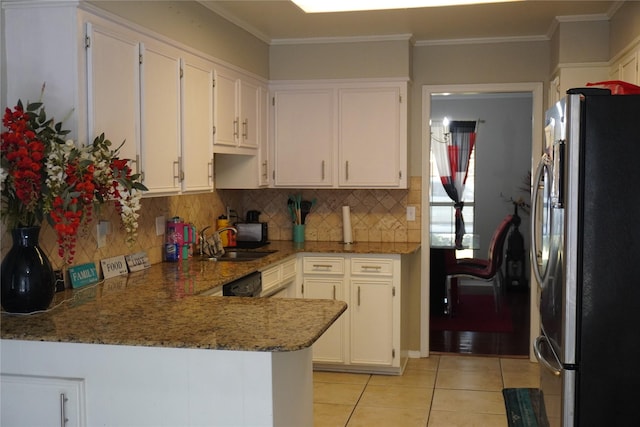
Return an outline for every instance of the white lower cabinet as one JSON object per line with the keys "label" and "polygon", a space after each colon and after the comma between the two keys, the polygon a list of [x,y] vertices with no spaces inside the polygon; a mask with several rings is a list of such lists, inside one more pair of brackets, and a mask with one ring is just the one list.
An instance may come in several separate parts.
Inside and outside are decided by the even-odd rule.
{"label": "white lower cabinet", "polygon": [[400,374],[406,357],[401,356],[407,352],[401,351],[401,285],[402,277],[401,260],[399,255],[380,254],[327,256],[313,254],[303,257],[302,275],[302,294],[304,298],[322,298],[344,300],[348,305],[348,309],[342,315],[313,346],[313,360],[315,368],[331,370],[390,373]]}
{"label": "white lower cabinet", "polygon": [[261,278],[262,288],[261,297],[271,297],[284,298],[295,297],[295,283],[297,271],[297,257],[294,255],[283,261],[269,267],[268,269],[261,271]]}
{"label": "white lower cabinet", "polygon": [[359,278],[351,280],[351,315],[350,364],[366,364],[391,366],[395,355],[393,327],[394,301],[393,297],[394,289],[392,280],[380,280],[374,279],[366,280]]}
{"label": "white lower cabinet", "polygon": [[[314,363],[320,362],[345,364],[345,329],[347,312],[346,312],[313,344],[313,359]],[[344,279],[340,278],[334,278],[310,277],[305,274],[304,281],[304,298],[315,299],[324,299],[345,300],[344,291]]]}
{"label": "white lower cabinet", "polygon": [[7,426],[53,426],[70,427],[86,425],[85,412],[84,380],[50,377],[1,374],[0,378],[1,392],[1,408],[0,425]]}

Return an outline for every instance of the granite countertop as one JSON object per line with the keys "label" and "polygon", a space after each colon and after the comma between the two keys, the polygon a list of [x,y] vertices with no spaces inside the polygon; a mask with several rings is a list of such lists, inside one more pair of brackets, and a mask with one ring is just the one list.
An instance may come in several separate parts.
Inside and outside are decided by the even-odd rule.
{"label": "granite countertop", "polygon": [[362,243],[347,245],[334,242],[309,242],[301,244],[279,241],[257,250],[274,250],[278,251],[258,260],[246,262],[209,262],[195,258],[175,263],[163,263],[152,265],[149,269],[110,279],[91,287],[57,293],[50,311],[29,315],[2,315],[0,329],[1,339],[13,339],[79,343],[254,351],[294,351],[311,346],[347,308],[343,301],[294,299],[221,297],[199,295],[255,271],[261,270],[298,252],[327,253],[375,253],[408,254],[417,250],[420,244]]}

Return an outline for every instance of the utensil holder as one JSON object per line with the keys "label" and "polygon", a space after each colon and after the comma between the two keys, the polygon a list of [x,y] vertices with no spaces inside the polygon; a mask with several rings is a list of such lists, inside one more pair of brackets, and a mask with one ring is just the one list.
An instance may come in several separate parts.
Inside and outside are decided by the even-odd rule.
{"label": "utensil holder", "polygon": [[293,242],[300,243],[305,241],[305,225],[303,224],[294,224],[292,230]]}

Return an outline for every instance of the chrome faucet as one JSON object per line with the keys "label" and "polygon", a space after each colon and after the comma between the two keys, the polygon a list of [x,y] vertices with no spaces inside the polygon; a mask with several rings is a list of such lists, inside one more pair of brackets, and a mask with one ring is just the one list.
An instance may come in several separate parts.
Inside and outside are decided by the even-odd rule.
{"label": "chrome faucet", "polygon": [[228,227],[224,227],[214,231],[208,239],[206,236],[204,231],[211,227],[208,226],[202,229],[200,237],[200,256],[206,256],[210,258],[218,258],[224,255],[225,251],[220,236],[221,232],[230,231],[235,234],[237,233],[237,228],[229,226]]}
{"label": "chrome faucet", "polygon": [[200,256],[204,256],[205,252],[205,245],[209,245],[206,241],[206,236],[205,231],[210,228],[212,227],[210,226],[205,226],[200,232],[200,237],[199,235],[200,240],[199,251]]}

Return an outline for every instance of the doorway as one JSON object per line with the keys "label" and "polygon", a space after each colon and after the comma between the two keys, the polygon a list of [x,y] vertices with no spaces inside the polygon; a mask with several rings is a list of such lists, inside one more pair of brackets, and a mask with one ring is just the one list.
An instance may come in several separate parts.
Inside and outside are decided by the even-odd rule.
{"label": "doorway", "polygon": [[[438,104],[443,99],[447,99],[448,104],[456,106],[457,110],[456,114],[467,115],[466,117],[455,117],[460,120],[479,119],[479,135],[481,135],[483,123],[490,117],[467,117],[476,114],[464,106],[480,99],[496,99],[501,97],[512,98],[522,95],[528,99],[530,117],[524,117],[531,125],[529,138],[525,138],[532,143],[525,154],[529,160],[528,165],[531,171],[542,148],[542,126],[543,106],[542,83],[515,83],[509,84],[447,85],[423,86],[422,93],[422,186],[423,190],[422,205],[422,248],[430,248],[430,214],[431,166],[428,155],[431,151],[430,120],[436,114],[442,114],[442,110]],[[421,291],[424,296],[421,300],[421,352],[424,357],[431,351],[429,344],[431,332],[429,326],[429,311],[430,279],[429,251],[423,250],[422,270]],[[537,311],[531,309],[537,286],[529,286],[527,298],[529,306],[529,333],[524,335],[529,349],[532,338],[538,335],[539,323]],[[494,212],[484,216],[491,219],[475,220],[474,226],[479,228],[478,234],[486,236],[475,254],[479,257],[486,257],[487,247],[492,225],[486,225],[496,221]],[[523,235],[528,234],[528,217],[523,220],[520,230]],[[498,193],[491,197],[510,197],[512,196]],[[488,206],[501,205],[495,202],[487,202]],[[485,195],[475,201],[484,200],[490,196]],[[523,170],[523,176],[526,176],[527,170]],[[482,207],[475,207],[476,213]],[[482,227],[490,229],[482,231]],[[533,359],[533,354],[528,355]],[[501,208],[505,208],[504,203]]]}

